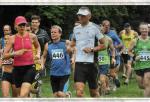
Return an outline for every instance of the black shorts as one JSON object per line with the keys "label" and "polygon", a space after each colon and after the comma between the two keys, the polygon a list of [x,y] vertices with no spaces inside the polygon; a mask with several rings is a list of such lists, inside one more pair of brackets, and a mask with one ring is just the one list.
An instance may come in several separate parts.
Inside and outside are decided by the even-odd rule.
{"label": "black shorts", "polygon": [[25,82],[32,84],[34,80],[36,74],[35,65],[28,65],[24,66],[14,66],[13,72],[14,82],[17,88],[21,87],[22,83]]}
{"label": "black shorts", "polygon": [[131,60],[132,60],[131,56],[130,56],[127,54],[123,54],[121,55],[123,59],[123,61],[126,65],[130,59]]}
{"label": "black shorts", "polygon": [[69,75],[64,75],[66,76],[50,76],[50,80],[53,92],[54,93],[59,91],[63,91],[64,89],[64,87],[67,82],[69,78]]}
{"label": "black shorts", "polygon": [[135,70],[135,73],[139,76],[144,77],[144,73],[149,72],[150,72],[150,68],[146,68],[146,69]]}
{"label": "black shorts", "polygon": [[98,71],[95,65],[92,63],[77,62],[75,66],[75,70],[74,79],[75,82],[81,82],[86,83],[87,80],[90,89],[96,89],[97,87],[97,81]]}
{"label": "black shorts", "polygon": [[2,80],[3,81],[7,81],[12,84],[14,84],[14,80],[13,75],[12,73],[4,72],[3,71]]}

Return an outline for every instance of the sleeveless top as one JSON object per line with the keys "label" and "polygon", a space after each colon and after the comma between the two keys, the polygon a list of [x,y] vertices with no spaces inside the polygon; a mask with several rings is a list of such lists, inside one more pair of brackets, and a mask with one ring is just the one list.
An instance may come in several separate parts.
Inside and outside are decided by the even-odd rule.
{"label": "sleeveless top", "polygon": [[32,44],[29,34],[25,34],[27,35],[23,37],[21,37],[17,35],[15,37],[14,47],[14,51],[17,51],[22,49],[26,49],[29,51],[24,52],[24,54],[23,55],[15,56],[14,57],[14,66],[23,66],[30,65],[34,64],[33,55],[32,48]]}
{"label": "sleeveless top", "polygon": [[107,40],[112,38],[109,38],[109,37],[105,35],[104,38],[106,39],[105,42],[106,49],[98,52],[98,64],[101,65],[110,64],[110,57],[108,51],[109,40]]}
{"label": "sleeveless top", "polygon": [[135,61],[134,68],[136,70],[144,69],[149,68],[150,68],[150,39],[145,41],[144,41],[140,39],[138,39],[134,48],[134,52],[136,56],[140,56],[140,60]]}
{"label": "sleeveless top", "polygon": [[71,72],[71,70],[70,58],[69,54],[67,52],[66,48],[66,44],[64,40],[63,42],[62,40],[56,43],[49,43],[48,46],[48,54],[51,62],[50,64],[51,68],[50,71],[50,75],[56,76],[60,76],[69,75]]}
{"label": "sleeveless top", "polygon": [[128,49],[131,43],[135,38],[134,31],[132,29],[128,35],[126,34],[125,30],[124,30],[121,36],[122,42],[125,48],[124,50],[124,54],[128,54]]}

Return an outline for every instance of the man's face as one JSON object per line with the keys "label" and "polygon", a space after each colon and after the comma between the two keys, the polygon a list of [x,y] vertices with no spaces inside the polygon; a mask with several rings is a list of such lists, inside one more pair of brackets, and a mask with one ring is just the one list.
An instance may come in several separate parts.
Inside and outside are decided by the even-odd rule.
{"label": "man's face", "polygon": [[60,39],[61,35],[58,28],[52,28],[51,31],[51,36],[52,40],[55,40]]}
{"label": "man's face", "polygon": [[140,33],[144,36],[148,36],[148,34],[149,30],[147,25],[141,25],[139,31],[140,29]]}
{"label": "man's face", "polygon": [[110,24],[111,23],[107,22],[103,25],[103,30],[104,34],[105,32],[109,32],[110,28]]}
{"label": "man's face", "polygon": [[131,28],[130,26],[128,27],[126,27],[124,28],[126,32],[130,32]]}
{"label": "man's face", "polygon": [[33,20],[32,19],[31,24],[32,29],[36,30],[39,29],[40,24],[39,20]]}
{"label": "man's face", "polygon": [[11,30],[9,26],[4,26],[3,30],[4,34],[5,35],[9,35],[11,32]]}
{"label": "man's face", "polygon": [[90,15],[85,15],[87,16],[83,15],[78,15],[78,18],[81,24],[87,24],[85,23],[89,22],[90,18]]}
{"label": "man's face", "polygon": [[31,27],[30,26],[26,26],[26,28],[25,28],[27,32],[31,32]]}

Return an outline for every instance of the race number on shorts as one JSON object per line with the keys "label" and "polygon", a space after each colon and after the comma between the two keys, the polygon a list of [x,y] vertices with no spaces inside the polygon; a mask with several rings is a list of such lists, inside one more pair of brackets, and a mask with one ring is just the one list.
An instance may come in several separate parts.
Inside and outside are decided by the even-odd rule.
{"label": "race number on shorts", "polygon": [[63,49],[56,49],[52,50],[52,59],[64,59],[64,54]]}

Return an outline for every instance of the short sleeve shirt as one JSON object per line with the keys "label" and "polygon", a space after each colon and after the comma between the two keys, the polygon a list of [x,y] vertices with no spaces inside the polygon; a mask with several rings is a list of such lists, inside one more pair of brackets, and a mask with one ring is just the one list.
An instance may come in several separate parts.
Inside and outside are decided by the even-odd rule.
{"label": "short sleeve shirt", "polygon": [[98,40],[104,37],[103,34],[101,34],[100,30],[91,22],[89,22],[86,26],[82,26],[80,25],[75,27],[73,31],[73,40],[77,41],[76,42],[77,53],[76,54],[76,62],[89,62],[93,63],[94,61],[94,53],[90,52],[92,53],[86,53],[82,50],[87,47],[92,48],[93,48],[95,44],[95,40],[97,39]]}

